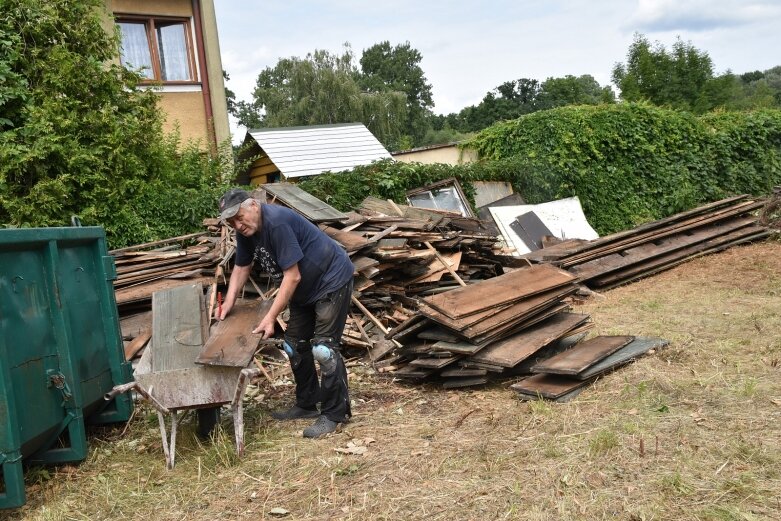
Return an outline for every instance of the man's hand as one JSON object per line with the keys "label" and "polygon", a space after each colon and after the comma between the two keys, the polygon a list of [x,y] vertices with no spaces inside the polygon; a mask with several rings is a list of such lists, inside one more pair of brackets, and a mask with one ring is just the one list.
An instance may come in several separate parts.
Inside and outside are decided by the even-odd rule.
{"label": "man's hand", "polygon": [[220,321],[224,320],[231,310],[235,302],[235,299],[233,302],[227,303],[227,302],[222,304],[221,308],[221,312],[220,312],[218,317],[217,317]]}
{"label": "man's hand", "polygon": [[263,336],[260,337],[265,340],[274,335],[275,329],[276,317],[271,314],[272,313],[267,313],[266,315],[258,325],[251,333],[257,334],[259,333]]}

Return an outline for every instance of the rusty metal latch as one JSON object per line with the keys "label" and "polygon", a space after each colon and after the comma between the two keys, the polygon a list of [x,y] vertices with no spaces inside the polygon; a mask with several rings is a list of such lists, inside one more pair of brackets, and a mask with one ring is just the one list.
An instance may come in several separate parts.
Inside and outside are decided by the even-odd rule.
{"label": "rusty metal latch", "polygon": [[57,371],[51,370],[47,371],[48,381],[48,388],[53,386],[61,392],[63,396],[63,407],[72,398],[72,394],[63,374]]}

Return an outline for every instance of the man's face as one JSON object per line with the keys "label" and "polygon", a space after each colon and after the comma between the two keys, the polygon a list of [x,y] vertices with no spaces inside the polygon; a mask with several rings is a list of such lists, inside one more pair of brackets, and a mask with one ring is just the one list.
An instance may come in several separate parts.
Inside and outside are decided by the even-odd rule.
{"label": "man's face", "polygon": [[241,207],[234,217],[227,219],[227,223],[242,235],[248,237],[252,235],[258,230],[259,220],[259,206],[254,202],[247,207]]}

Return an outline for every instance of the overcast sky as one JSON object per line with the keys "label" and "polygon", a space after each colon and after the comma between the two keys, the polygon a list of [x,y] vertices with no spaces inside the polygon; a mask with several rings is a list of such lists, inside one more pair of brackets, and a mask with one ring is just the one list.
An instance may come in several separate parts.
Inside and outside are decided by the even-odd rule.
{"label": "overcast sky", "polygon": [[[624,62],[635,31],[669,47],[678,36],[711,55],[717,74],[729,70],[739,73],[770,68],[781,64],[781,0],[468,0],[389,0],[293,0],[281,1],[215,0],[223,68],[231,75],[227,87],[234,91],[238,99],[249,101],[258,73],[275,65],[280,58],[305,55],[319,48],[339,53],[343,43],[350,42],[358,60],[363,49],[387,39],[393,45],[408,41],[423,54],[421,66],[432,88],[436,113],[451,113],[479,102],[486,93],[505,81],[521,78],[544,80],[549,77],[590,74],[602,85],[610,83],[611,69],[616,62]],[[243,137],[244,130],[231,125],[235,141]]]}

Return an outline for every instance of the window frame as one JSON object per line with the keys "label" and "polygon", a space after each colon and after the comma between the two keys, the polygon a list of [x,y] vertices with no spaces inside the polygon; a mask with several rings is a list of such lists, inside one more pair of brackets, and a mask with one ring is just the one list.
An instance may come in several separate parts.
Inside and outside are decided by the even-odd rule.
{"label": "window frame", "polygon": [[[120,14],[115,14],[114,21],[115,25],[118,29],[121,22],[136,23],[143,23],[150,52],[152,67],[153,78],[145,78],[141,80],[142,85],[156,84],[169,85],[199,85],[199,70],[197,65],[195,44],[193,36],[191,18],[171,16],[163,16]],[[188,66],[191,80],[162,80],[162,69],[156,31],[156,22],[175,23],[181,23],[184,27]]]}
{"label": "window frame", "polygon": [[[474,218],[474,214],[460,184],[456,178],[448,178],[416,189],[408,190],[406,194],[408,204],[413,207],[427,209],[445,211],[453,213],[460,213],[461,217]],[[441,208],[434,196],[440,193],[447,193],[452,201],[458,206],[458,210]],[[418,201],[418,197],[425,199],[427,195],[432,204],[434,208],[421,206],[414,204]]]}

